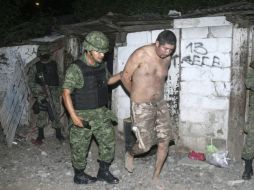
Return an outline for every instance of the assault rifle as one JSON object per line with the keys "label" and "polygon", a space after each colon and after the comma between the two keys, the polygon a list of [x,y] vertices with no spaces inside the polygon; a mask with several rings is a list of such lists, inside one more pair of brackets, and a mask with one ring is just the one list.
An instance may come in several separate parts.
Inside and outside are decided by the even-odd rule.
{"label": "assault rifle", "polygon": [[[49,116],[49,119],[52,121],[60,122],[60,118],[59,118],[57,113],[56,110],[53,100],[52,95],[50,91],[49,87],[46,83],[44,78],[43,73],[38,73],[38,78],[40,81],[42,85],[44,92],[46,95],[46,99],[44,99],[41,101],[44,106],[42,106],[43,107],[45,107],[40,110],[45,111],[47,111]],[[41,106],[38,106],[40,107],[41,107]]]}

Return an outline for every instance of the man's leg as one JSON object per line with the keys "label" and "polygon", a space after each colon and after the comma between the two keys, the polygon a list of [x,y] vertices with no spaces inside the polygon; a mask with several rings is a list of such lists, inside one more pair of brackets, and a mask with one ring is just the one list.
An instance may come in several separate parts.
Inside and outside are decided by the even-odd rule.
{"label": "man's leg", "polygon": [[[110,184],[115,184],[119,183],[119,179],[112,174],[109,169],[115,154],[115,135],[113,127],[112,128],[111,123],[108,118],[101,118],[97,118],[92,127],[93,133],[98,143],[99,153],[99,158],[98,160],[99,164],[99,168],[97,176],[98,181],[105,181]],[[102,114],[97,114],[100,115],[102,116]]]}
{"label": "man's leg", "polygon": [[157,155],[153,177],[154,180],[158,180],[164,163],[166,159],[168,152],[169,142],[172,138],[173,137],[172,132],[170,115],[166,102],[162,101],[158,106],[157,116],[156,123],[156,127],[157,137],[159,140],[158,146],[157,149]]}
{"label": "man's leg", "polygon": [[[61,95],[59,93],[59,87],[51,87],[51,92],[53,100],[53,103],[55,107],[56,115],[57,119],[56,120],[52,122],[52,127],[55,128],[55,134],[57,139],[61,142],[65,140],[64,135],[63,137],[62,131],[64,127],[62,123],[61,122],[63,114],[64,116],[64,111],[63,106],[61,100]],[[59,121],[56,121],[57,120]]]}
{"label": "man's leg", "polygon": [[158,179],[161,172],[161,170],[166,159],[168,152],[169,141],[166,141],[158,143],[157,152],[157,156],[156,160],[154,173],[153,175],[153,179]]}
{"label": "man's leg", "polygon": [[[149,130],[150,127],[147,123],[146,127],[148,127],[148,131],[147,129],[135,129],[139,131],[139,135],[138,136],[136,132],[137,142],[133,145],[132,149],[126,152],[125,157],[125,168],[126,168],[128,172],[132,173],[134,168],[133,164],[134,158],[135,155],[139,155],[145,153],[149,151],[153,145],[156,145],[155,132],[154,134],[153,129]],[[142,140],[142,144],[141,142]],[[141,131],[143,132],[140,132]]]}
{"label": "man's leg", "polygon": [[138,104],[137,104],[133,102],[132,103],[131,107],[133,124],[132,129],[134,130],[137,140],[136,142],[131,149],[131,150],[126,152],[125,157],[125,168],[126,168],[128,172],[132,173],[134,168],[133,164],[134,158],[135,155],[139,155],[148,152],[151,148],[152,146],[156,144],[155,138],[156,136],[154,129],[154,126],[156,114],[156,108],[152,105],[146,103]]}
{"label": "man's leg", "polygon": [[248,130],[248,133],[245,139],[245,143],[243,148],[242,157],[244,159],[245,163],[245,168],[242,177],[242,179],[247,180],[251,179],[252,174],[253,176],[253,171],[252,164],[254,156],[254,128],[253,130],[252,128]]}
{"label": "man's leg", "polygon": [[91,140],[92,132],[88,129],[84,128],[80,128],[73,126],[72,126],[70,130],[70,143],[71,147],[72,165],[75,173],[73,179],[75,184],[87,184],[96,182],[97,179],[85,173],[84,172],[87,162],[86,158],[89,149],[89,145]]}
{"label": "man's leg", "polygon": [[40,145],[43,143],[43,139],[45,138],[44,135],[44,128],[47,126],[48,122],[48,116],[47,112],[43,111],[41,111],[37,114],[36,125],[37,129],[38,127],[38,135],[36,139],[32,139],[31,141],[33,144]]}
{"label": "man's leg", "polygon": [[133,163],[134,159],[134,155],[132,155],[128,150],[125,154],[125,167],[128,172],[132,173],[134,168]]}

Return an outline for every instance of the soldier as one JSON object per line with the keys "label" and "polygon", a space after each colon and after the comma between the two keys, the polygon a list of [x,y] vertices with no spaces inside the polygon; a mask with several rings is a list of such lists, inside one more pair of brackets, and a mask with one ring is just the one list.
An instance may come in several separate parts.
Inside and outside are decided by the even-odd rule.
{"label": "soldier", "polygon": [[251,179],[252,174],[253,176],[253,171],[252,164],[254,156],[254,62],[253,60],[250,64],[250,66],[247,73],[247,77],[245,83],[247,90],[249,90],[249,104],[248,121],[244,130],[244,131],[246,134],[245,143],[243,148],[242,157],[244,159],[245,163],[245,169],[242,176],[242,179],[247,180]]}
{"label": "soldier", "polygon": [[[77,60],[67,69],[63,86],[63,98],[65,106],[70,116],[72,124],[70,128],[70,140],[72,159],[72,164],[75,173],[74,178],[74,183],[79,184],[87,184],[96,182],[96,180],[105,181],[110,184],[115,184],[119,183],[119,179],[113,176],[109,170],[109,167],[114,157],[115,147],[115,136],[111,121],[117,121],[117,119],[111,111],[106,106],[108,102],[108,89],[107,85],[113,84],[120,80],[120,74],[117,74],[109,78],[109,74],[106,68],[106,64],[103,60],[105,54],[109,48],[109,42],[107,37],[101,32],[93,31],[86,36],[83,45],[84,51],[80,58]],[[88,153],[92,135],[93,135],[98,143],[99,149],[99,170],[96,178],[84,173],[87,162],[86,158]]]}
{"label": "soldier", "polygon": [[[41,145],[43,143],[44,135],[44,127],[48,125],[49,120],[51,121],[51,125],[56,131],[56,138],[60,141],[65,140],[61,132],[62,125],[59,121],[60,117],[61,104],[60,101],[61,89],[59,85],[59,71],[56,62],[50,59],[50,51],[47,45],[44,44],[39,46],[37,53],[38,58],[39,57],[40,61],[35,64],[31,66],[29,73],[29,84],[32,95],[35,99],[35,103],[34,103],[32,108],[35,114],[37,114],[36,126],[38,127],[38,135],[36,139],[32,139],[33,144]],[[56,110],[57,118],[53,118],[52,109]],[[52,104],[55,106],[49,105],[50,100],[52,100]],[[48,88],[49,92],[46,92]],[[50,98],[48,93],[50,93]]]}

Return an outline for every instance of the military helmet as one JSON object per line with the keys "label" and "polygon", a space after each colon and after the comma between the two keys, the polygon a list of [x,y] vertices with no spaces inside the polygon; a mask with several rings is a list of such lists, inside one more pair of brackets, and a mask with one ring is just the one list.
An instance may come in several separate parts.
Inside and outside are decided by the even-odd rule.
{"label": "military helmet", "polygon": [[37,56],[50,55],[50,51],[49,46],[45,45],[40,45],[38,48],[37,52]]}
{"label": "military helmet", "polygon": [[105,34],[101,32],[97,31],[93,31],[89,33],[88,33],[84,40],[83,45],[84,49],[88,51],[92,51],[93,50],[99,52],[104,53],[108,52],[109,48],[109,41]]}

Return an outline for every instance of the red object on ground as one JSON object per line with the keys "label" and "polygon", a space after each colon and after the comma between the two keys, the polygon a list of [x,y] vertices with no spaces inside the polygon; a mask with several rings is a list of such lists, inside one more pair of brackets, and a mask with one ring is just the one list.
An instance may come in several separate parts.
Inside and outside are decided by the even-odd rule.
{"label": "red object on ground", "polygon": [[192,151],[188,154],[188,158],[193,160],[197,160],[204,161],[205,160],[205,156],[204,153],[194,152],[196,151]]}
{"label": "red object on ground", "polygon": [[32,139],[31,138],[31,142],[36,145],[40,145],[44,143],[43,142],[42,140]]}

